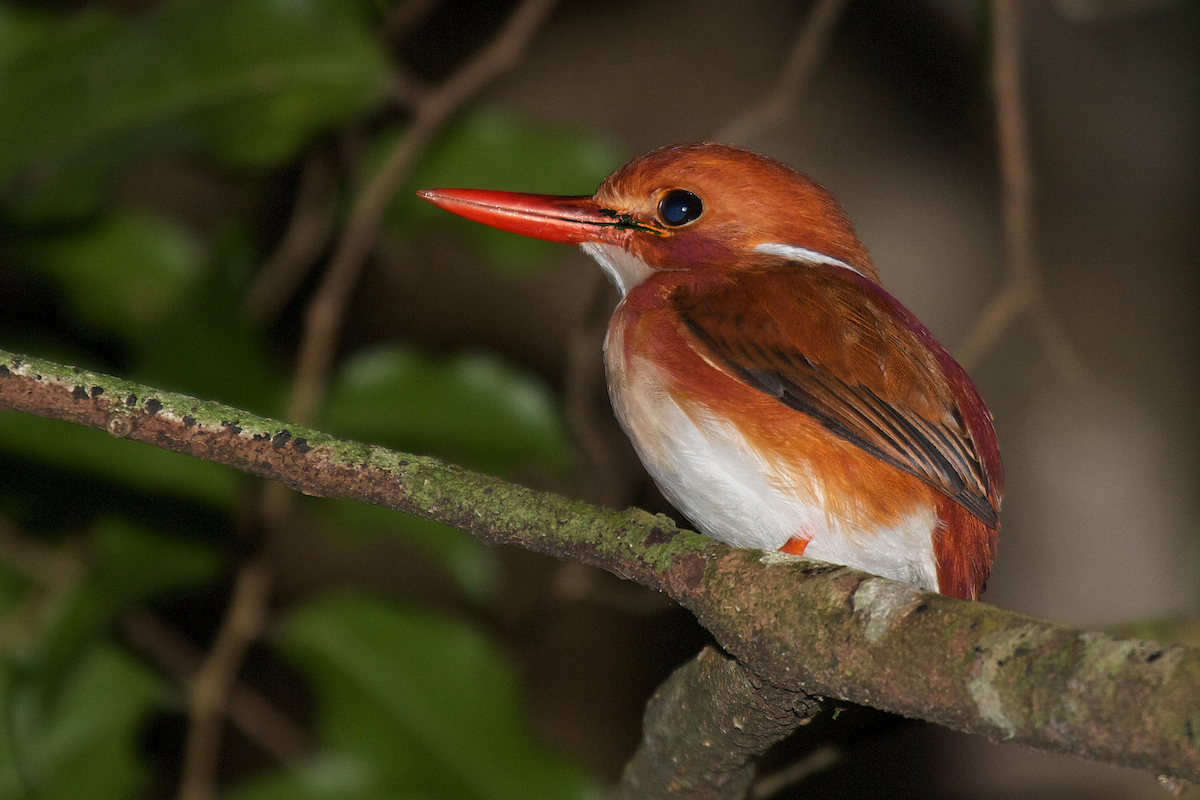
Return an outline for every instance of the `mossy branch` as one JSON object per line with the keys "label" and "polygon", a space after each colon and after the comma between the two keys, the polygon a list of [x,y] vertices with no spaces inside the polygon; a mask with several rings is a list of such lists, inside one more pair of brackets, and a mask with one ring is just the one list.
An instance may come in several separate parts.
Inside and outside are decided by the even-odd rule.
{"label": "mossy branch", "polygon": [[650,798],[686,798],[690,800],[739,800],[747,796],[755,776],[755,758],[813,718],[820,710],[819,700],[801,691],[770,685],[735,660],[708,646],[694,659],[680,666],[656,691],[646,706],[641,743],[610,800],[646,800]]}
{"label": "mossy branch", "polygon": [[1069,754],[1194,781],[1200,780],[1200,651],[1067,628],[978,603],[956,600],[849,569],[773,553],[733,549],[639,510],[612,511],[507,483],[428,458],[344,440],[221,405],[26,356],[0,351],[0,407],[103,429],[115,435],[233,467],[312,495],[357,499],[456,526],[489,543],[513,545],[596,566],[664,592],[694,612],[728,652],[768,686],[854,702],[1045,751]]}

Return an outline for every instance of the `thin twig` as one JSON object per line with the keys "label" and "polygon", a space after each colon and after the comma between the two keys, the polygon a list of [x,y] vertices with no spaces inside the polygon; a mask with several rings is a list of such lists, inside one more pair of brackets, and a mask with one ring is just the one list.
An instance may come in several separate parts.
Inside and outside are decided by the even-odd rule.
{"label": "thin twig", "polygon": [[407,70],[396,67],[393,71],[389,95],[396,106],[405,111],[410,112],[417,107],[428,91],[428,87],[416,76]]}
{"label": "thin twig", "polygon": [[817,0],[794,42],[786,64],[769,93],[757,104],[751,107],[720,130],[715,137],[718,141],[744,143],[786,120],[822,58],[846,4],[846,0]]}
{"label": "thin twig", "polygon": [[382,36],[385,42],[393,46],[410,33],[436,11],[440,0],[404,0],[391,8],[384,17],[382,28]]}
{"label": "thin twig", "polygon": [[29,578],[33,584],[16,605],[0,617],[0,652],[12,651],[38,634],[54,617],[64,598],[69,596],[84,579],[87,572],[87,555],[79,540],[72,539],[57,547],[51,547],[26,534],[0,518],[0,561]]}
{"label": "thin twig", "polygon": [[752,800],[768,800],[786,789],[797,786],[816,774],[828,770],[843,760],[843,754],[839,748],[830,744],[824,744],[781,770],[763,776],[755,781],[748,796]]}
{"label": "thin twig", "polygon": [[[229,604],[210,649],[193,679],[189,696],[188,729],[178,796],[179,800],[210,800],[216,796],[216,773],[219,758],[222,726],[245,655],[265,623],[271,586],[274,580],[274,569],[266,551],[255,541],[256,551],[239,566]],[[261,488],[254,511],[258,515],[253,528],[264,531],[284,530],[294,504],[294,494],[279,484],[267,484]]]}
{"label": "thin twig", "polygon": [[[248,683],[239,682],[234,685],[229,698],[227,713],[231,722],[282,765],[297,765],[314,750],[310,736]],[[120,626],[124,640],[184,683],[192,679],[200,667],[204,654],[184,636],[154,614],[144,609],[135,609],[122,617]]]}
{"label": "thin twig", "polygon": [[556,0],[524,0],[494,39],[473,58],[436,89],[425,95],[416,107],[413,120],[354,204],[347,226],[322,282],[308,309],[305,326],[310,333],[299,357],[287,419],[304,423],[313,419],[322,399],[335,352],[335,343],[343,323],[347,302],[363,266],[372,249],[386,209],[418,158],[452,114],[504,71],[515,65],[541,23],[546,19]]}
{"label": "thin twig", "polygon": [[335,172],[333,161],[325,153],[315,152],[306,159],[300,180],[289,225],[273,254],[264,265],[246,294],[245,307],[247,315],[260,324],[268,323],[275,319],[290,299],[325,247],[332,228],[334,213],[333,191]]}
{"label": "thin twig", "polygon": [[[312,744],[305,731],[285,716],[258,692],[247,684],[239,683],[234,687],[229,704],[229,718],[252,740],[283,764],[296,764],[312,751]],[[85,551],[70,542],[60,548],[52,548],[0,521],[0,559],[47,588],[39,594],[58,594],[82,580],[87,572]],[[121,616],[120,625],[125,641],[149,657],[185,684],[195,675],[202,661],[202,652],[178,632],[146,609],[136,608]],[[5,644],[3,636],[4,626],[0,626],[0,646]]]}
{"label": "thin twig", "polygon": [[1033,205],[1033,182],[1021,81],[1018,0],[993,0],[992,75],[997,128],[998,154],[1003,196],[1003,217],[1007,254],[1007,277],[999,293],[990,300],[973,328],[958,349],[959,361],[968,369],[974,366],[1021,314],[1029,314],[1034,330],[1053,365],[1065,379],[1075,380],[1083,373],[1082,360],[1064,333],[1044,297],[1035,252]]}
{"label": "thin twig", "polygon": [[260,555],[247,561],[237,575],[228,613],[222,621],[215,640],[192,684],[189,696],[189,724],[178,800],[211,800],[215,795],[216,771],[220,748],[220,732],[228,700],[247,650],[262,626],[272,573],[267,561]]}
{"label": "thin twig", "polygon": [[5,520],[0,519],[0,560],[42,586],[56,589],[77,583],[85,573],[84,554],[76,544],[71,542],[58,549],[52,548],[39,541],[20,532]]}

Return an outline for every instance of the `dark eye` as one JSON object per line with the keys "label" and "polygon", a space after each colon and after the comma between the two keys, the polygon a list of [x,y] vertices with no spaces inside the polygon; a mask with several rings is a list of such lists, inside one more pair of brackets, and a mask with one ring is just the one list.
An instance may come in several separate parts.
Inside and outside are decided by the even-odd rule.
{"label": "dark eye", "polygon": [[672,226],[681,226],[692,222],[701,215],[703,208],[700,198],[691,192],[680,189],[676,189],[669,192],[663,197],[658,206],[658,213],[663,222]]}

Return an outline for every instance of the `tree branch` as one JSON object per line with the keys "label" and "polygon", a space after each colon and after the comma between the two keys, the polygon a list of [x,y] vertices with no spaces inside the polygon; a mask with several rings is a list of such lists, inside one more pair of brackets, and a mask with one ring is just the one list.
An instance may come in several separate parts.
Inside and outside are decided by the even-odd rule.
{"label": "tree branch", "polygon": [[0,406],[106,430],[112,434],[234,467],[312,495],[357,499],[456,526],[491,544],[508,544],[596,566],[663,591],[692,611],[723,647],[761,680],[777,687],[854,702],[1049,752],[1064,753],[1195,781],[1200,779],[1200,650],[1068,628],[989,606],[953,599],[857,571],[780,554],[731,548],[640,510],[611,511],[524,488],[431,459],[339,439],[213,403],[26,356],[0,351]]}
{"label": "tree branch", "polygon": [[710,647],[675,671],[650,700],[645,713],[642,743],[627,767],[613,799],[684,798],[691,800],[740,800],[745,797],[755,776],[753,759],[812,719],[820,709],[818,699],[799,691],[772,686],[731,658]]}

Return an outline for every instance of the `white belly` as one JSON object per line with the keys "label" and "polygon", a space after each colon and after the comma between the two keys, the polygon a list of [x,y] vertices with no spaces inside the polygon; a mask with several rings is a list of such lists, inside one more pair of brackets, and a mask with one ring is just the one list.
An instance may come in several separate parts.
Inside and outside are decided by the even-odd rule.
{"label": "white belly", "polygon": [[705,534],[734,546],[777,550],[795,536],[810,540],[804,555],[853,567],[934,590],[938,589],[932,539],[938,521],[932,508],[916,509],[892,527],[863,530],[826,512],[824,483],[814,471],[778,470],[729,423],[698,406],[684,411],[667,392],[667,378],[653,365],[635,355],[626,362],[620,340],[605,343],[610,395],[615,411],[644,464],[663,494]]}

